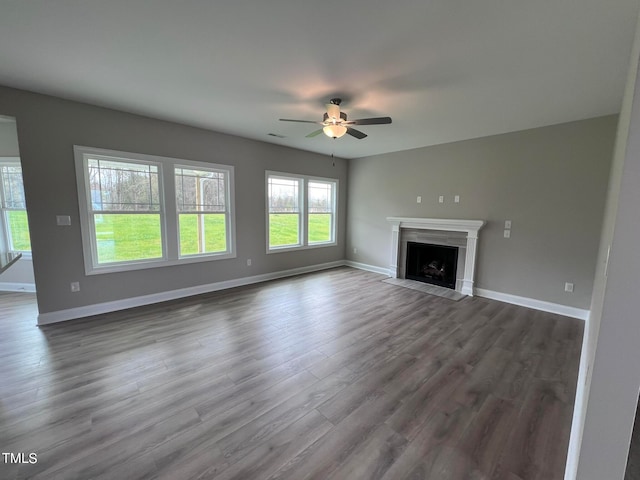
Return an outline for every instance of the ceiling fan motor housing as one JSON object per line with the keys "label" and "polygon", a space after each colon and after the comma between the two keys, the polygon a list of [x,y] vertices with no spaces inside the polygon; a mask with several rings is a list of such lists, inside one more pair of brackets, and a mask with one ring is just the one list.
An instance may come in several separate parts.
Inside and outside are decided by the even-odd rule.
{"label": "ceiling fan motor housing", "polygon": [[[346,121],[347,119],[347,114],[343,112],[340,112],[339,116],[342,121]],[[324,113],[323,117],[323,121],[326,122],[332,121],[333,120],[329,118],[329,114],[328,113]]]}

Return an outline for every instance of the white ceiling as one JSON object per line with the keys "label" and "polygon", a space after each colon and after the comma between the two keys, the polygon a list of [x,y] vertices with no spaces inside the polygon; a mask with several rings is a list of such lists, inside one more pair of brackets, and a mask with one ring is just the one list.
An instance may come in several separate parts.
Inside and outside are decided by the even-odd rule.
{"label": "white ceiling", "polygon": [[[303,0],[0,0],[0,84],[31,90],[292,147],[349,158],[420,147],[619,112],[640,0],[320,0],[312,2]],[[344,98],[342,107],[351,119],[375,116],[392,116],[393,124],[360,127],[370,137],[360,140],[347,136],[335,141],[324,136],[305,138],[315,125],[278,122],[279,118],[321,119],[325,103],[335,95]],[[283,140],[266,135],[270,132],[287,136]]]}

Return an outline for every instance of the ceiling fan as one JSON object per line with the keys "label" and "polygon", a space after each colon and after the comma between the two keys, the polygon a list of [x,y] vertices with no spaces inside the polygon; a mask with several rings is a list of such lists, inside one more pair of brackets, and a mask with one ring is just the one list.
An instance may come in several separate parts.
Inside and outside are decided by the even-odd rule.
{"label": "ceiling fan", "polygon": [[352,125],[369,125],[388,124],[392,123],[391,117],[381,117],[351,120],[347,120],[347,114],[340,111],[340,105],[342,100],[339,98],[332,98],[327,106],[327,111],[323,117],[323,121],[300,120],[290,119],[279,119],[282,121],[304,123],[311,123],[323,125],[323,128],[316,130],[305,136],[308,138],[314,137],[322,133],[334,139],[339,138],[346,134],[348,134],[358,139],[362,139],[368,136],[366,134],[352,127]]}

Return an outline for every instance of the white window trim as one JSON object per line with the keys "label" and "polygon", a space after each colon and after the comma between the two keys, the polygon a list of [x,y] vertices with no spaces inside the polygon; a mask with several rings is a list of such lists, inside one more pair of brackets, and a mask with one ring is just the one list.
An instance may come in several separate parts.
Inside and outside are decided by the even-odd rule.
{"label": "white window trim", "polygon": [[[332,203],[333,204],[331,233],[332,235],[332,240],[326,241],[310,242],[307,237],[307,243],[310,247],[325,246],[329,245],[334,246],[337,244],[337,212],[338,206],[337,201],[338,179],[325,179],[317,177],[306,177],[305,182],[305,193],[308,197],[309,184],[311,182],[334,184]],[[305,201],[305,211],[306,217],[305,221],[308,228],[309,217],[310,215],[308,205],[308,201]]]}
{"label": "white window trim", "polygon": [[[334,178],[319,177],[267,170],[265,173],[265,209],[266,243],[266,253],[269,254],[336,246],[338,235],[338,223],[339,180]],[[299,245],[277,247],[270,247],[269,214],[269,202],[268,198],[269,176],[287,179],[294,179],[301,180],[302,184],[299,191],[301,210],[300,216],[301,220],[300,230],[301,242]],[[334,193],[333,240],[326,242],[319,242],[309,243],[308,238],[308,181],[326,182],[335,184]]]}
{"label": "white window trim", "polygon": [[[304,220],[305,214],[305,198],[304,191],[306,183],[303,176],[288,174],[282,174],[278,172],[267,172],[266,177],[265,189],[266,209],[266,223],[267,253],[271,253],[295,250],[305,247],[306,229],[306,225]],[[299,220],[299,243],[294,245],[287,245],[270,247],[270,230],[269,225],[270,215],[268,194],[269,196],[269,177],[287,180],[297,180],[299,183],[298,190]]]}
{"label": "white window trim", "polygon": [[[32,251],[13,250],[9,250],[10,243],[10,238],[9,227],[6,223],[7,219],[2,210],[5,210],[4,207],[0,211],[0,213],[3,217],[1,221],[2,223],[0,245],[3,246],[2,250],[7,250],[16,253],[22,253],[22,259],[32,259]],[[0,165],[18,166],[22,169],[20,157],[0,157]],[[0,182],[0,194],[4,199],[4,186],[2,182]]]}
{"label": "white window trim", "polygon": [[[233,178],[233,167],[214,164],[209,164],[202,162],[189,162],[185,161],[181,163],[174,163],[172,169],[173,181],[172,185],[175,187],[175,170],[178,168],[183,168],[213,172],[224,173],[226,186],[225,190],[226,194],[225,201],[227,208],[225,212],[225,224],[235,226],[235,221],[232,221],[232,213],[233,203],[232,198],[236,198],[232,196]],[[217,260],[220,256],[228,255],[229,252],[209,252],[192,254],[180,255],[179,250],[179,213],[176,206],[176,227],[178,246],[178,255],[181,260],[196,259],[215,255]],[[235,236],[231,234],[231,228],[226,228],[226,244],[228,247],[228,251],[235,251],[235,248],[230,247]],[[204,214],[211,213],[205,211]]]}
{"label": "white window trim", "polygon": [[[84,263],[86,275],[92,275],[145,269],[236,258],[236,239],[234,172],[233,166],[181,159],[74,145],[74,151]],[[101,265],[97,263],[97,249],[90,206],[91,197],[88,182],[86,155],[93,156],[103,156],[156,165],[159,167],[159,181],[160,211],[163,258],[112,263]],[[175,199],[175,168],[180,166],[223,171],[228,172],[228,184],[227,199],[228,205],[227,252],[219,253],[208,253],[180,256],[179,251],[179,237],[177,205]]]}

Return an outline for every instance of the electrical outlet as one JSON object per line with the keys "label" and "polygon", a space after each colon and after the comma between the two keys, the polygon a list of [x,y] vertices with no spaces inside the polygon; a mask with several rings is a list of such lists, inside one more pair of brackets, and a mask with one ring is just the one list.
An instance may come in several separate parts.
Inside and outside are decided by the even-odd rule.
{"label": "electrical outlet", "polygon": [[505,223],[505,224],[504,228],[507,229],[511,229],[512,222],[510,220],[506,220]]}
{"label": "electrical outlet", "polygon": [[504,231],[504,238],[510,238],[510,230],[506,229]]}
{"label": "electrical outlet", "polygon": [[572,293],[574,290],[574,284],[572,283],[567,282],[566,284],[565,282],[565,292],[567,292]]}
{"label": "electrical outlet", "polygon": [[460,203],[460,197],[459,195],[455,195],[454,198],[454,203]]}
{"label": "electrical outlet", "polygon": [[422,197],[421,196],[417,196],[417,203],[420,204],[422,200]]}
{"label": "electrical outlet", "polygon": [[252,264],[252,259],[247,259],[247,266],[251,266]]}
{"label": "electrical outlet", "polygon": [[444,203],[444,196],[442,195],[440,195],[438,200],[440,204],[441,203]]}
{"label": "electrical outlet", "polygon": [[71,282],[70,284],[70,288],[71,292],[79,292],[80,290],[80,283],[78,282]]}

